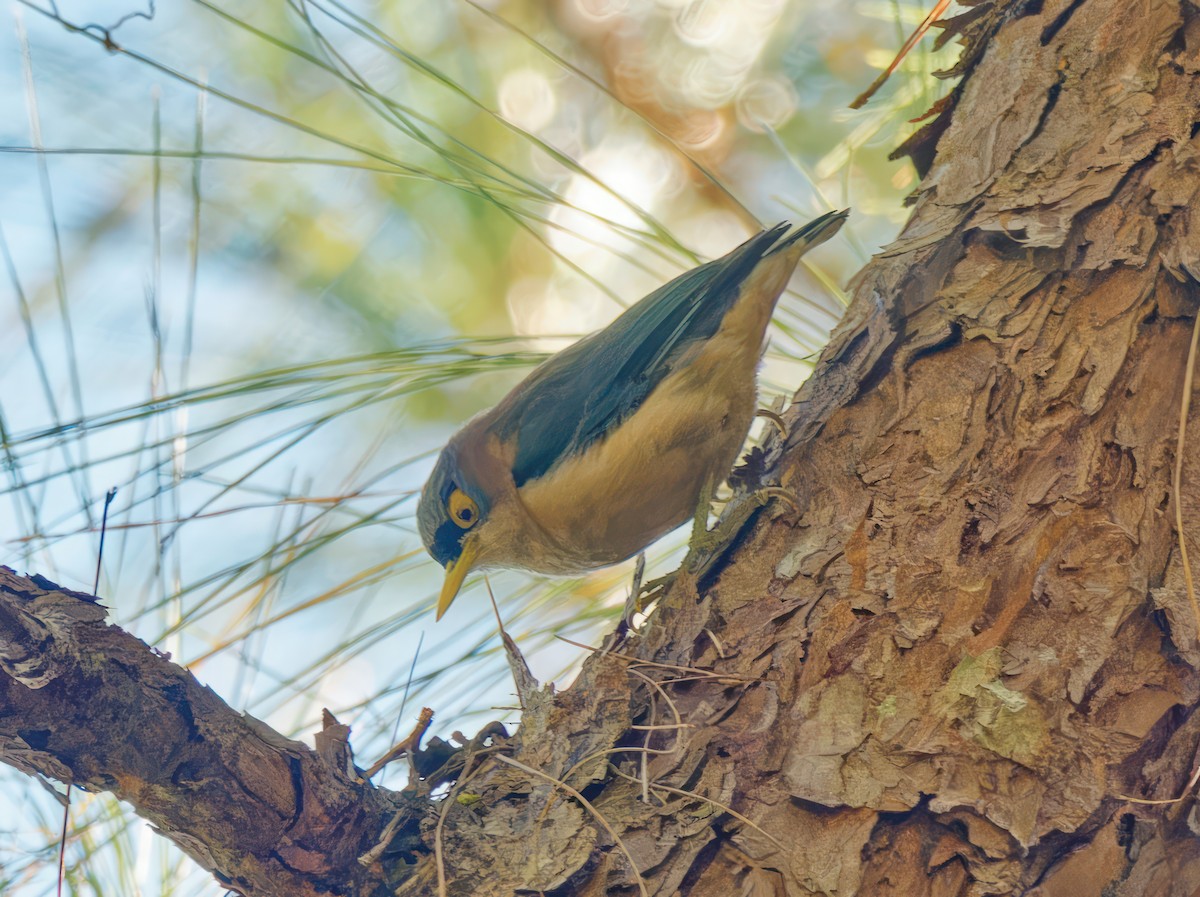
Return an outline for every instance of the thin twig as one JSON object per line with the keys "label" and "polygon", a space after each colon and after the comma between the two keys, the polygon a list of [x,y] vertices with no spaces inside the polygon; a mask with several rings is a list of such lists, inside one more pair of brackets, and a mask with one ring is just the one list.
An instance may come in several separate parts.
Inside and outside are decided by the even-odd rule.
{"label": "thin twig", "polygon": [[894,72],[908,53],[924,35],[932,25],[950,5],[951,0],[938,0],[933,8],[910,35],[887,68],[878,76],[872,84],[848,106],[852,109],[858,109],[865,105]]}
{"label": "thin twig", "polygon": [[[1200,604],[1197,600],[1187,549],[1183,520],[1181,493],[1184,452],[1186,444],[1186,431],[1193,386],[1198,344],[1200,344],[1200,313],[1194,322],[1188,355],[1181,402],[1172,486],[1175,519],[1180,555],[1188,598],[1191,605],[1197,630],[1197,641],[1200,642]],[[1143,805],[1162,805],[1178,803],[1187,797],[1200,780],[1200,765],[1198,763],[1187,784],[1178,797],[1167,799],[1144,799],[1121,795],[1116,795],[1120,800]]]}
{"label": "thin twig", "polygon": [[708,635],[714,646],[720,659],[725,659],[726,656],[721,642],[715,634],[707,627],[702,630],[703,632]]}
{"label": "thin twig", "polygon": [[[679,749],[677,744],[668,749],[654,749],[647,747],[638,748],[626,747],[604,749],[589,753],[577,761],[563,773],[563,779],[569,779],[576,770],[593,759],[606,754],[623,753],[634,751],[641,751],[645,754],[673,754]],[[675,731],[689,727],[682,719],[674,702],[658,682],[631,667],[627,672],[631,673],[641,679],[657,692],[663,699],[669,708],[675,720],[674,725],[661,727]],[[644,728],[651,730],[658,727],[643,727],[633,726],[634,729]]]}
{"label": "thin twig", "polygon": [[400,722],[403,716],[409,695],[418,659],[422,648],[425,631],[422,630],[418,641],[410,667],[401,702],[396,718],[392,735],[392,743],[397,743]]}
{"label": "thin twig", "polygon": [[1178,540],[1187,593],[1192,609],[1197,629],[1197,640],[1200,641],[1200,604],[1197,600],[1187,549],[1184,530],[1181,497],[1181,488],[1187,421],[1189,415],[1198,343],[1200,343],[1200,313],[1194,323],[1189,350],[1181,404],[1173,481],[1173,499]]}
{"label": "thin twig", "polygon": [[[712,805],[745,824],[753,828],[773,843],[781,850],[786,851],[785,845],[750,819],[727,805],[695,792],[680,789],[658,783],[651,783],[650,788],[655,789],[698,800]],[[618,776],[630,781],[638,781],[633,777],[610,765],[611,771]]]}
{"label": "thin twig", "polygon": [[421,739],[431,723],[433,716],[433,710],[427,707],[420,712],[418,720],[414,728],[407,737],[392,748],[365,772],[364,777],[369,779],[390,762],[405,753],[411,754],[418,748]]}
{"label": "thin twig", "polygon": [[[639,777],[641,789],[641,795],[643,803],[649,804],[649,775],[648,766],[649,762],[650,742],[653,737],[652,731],[646,731],[643,741],[642,750],[639,759]],[[657,700],[653,692],[650,696],[650,705],[651,719],[655,719],[657,712]]]}
{"label": "thin twig", "polygon": [[1200,763],[1198,763],[1188,782],[1182,790],[1178,797],[1167,799],[1145,799],[1132,797],[1124,795],[1117,795],[1119,800],[1144,805],[1166,805],[1179,803],[1187,797],[1200,781]]}
{"label": "thin twig", "polygon": [[642,897],[649,897],[649,892],[629,850],[615,830],[598,810],[578,790],[547,774],[502,754],[495,754],[494,759],[507,764],[545,780],[568,793],[583,805],[605,829],[628,860]]}
{"label": "thin twig", "polygon": [[528,709],[530,700],[536,693],[539,686],[518,646],[505,629],[488,576],[484,574],[484,581],[496,619],[499,632],[513,679],[521,710]]}
{"label": "thin twig", "polygon": [[694,728],[693,724],[682,723],[684,724],[667,724],[645,725],[634,724],[629,727],[634,731],[645,731],[649,732],[662,731],[677,731],[682,728]]}
{"label": "thin twig", "polygon": [[[456,802],[457,796],[471,779],[486,767],[482,764],[474,770],[468,773],[467,769],[475,759],[477,755],[472,755],[468,759],[461,776],[444,799],[435,831],[434,849],[438,880],[438,897],[447,897],[447,885],[445,869],[443,845],[443,827],[451,805]],[[496,753],[495,757],[503,757]]]}
{"label": "thin twig", "polygon": [[369,866],[379,860],[390,845],[401,822],[408,817],[410,811],[406,808],[397,810],[383,831],[377,844],[368,851],[358,857],[358,862],[364,866]]}
{"label": "thin twig", "polygon": [[[696,678],[713,679],[724,681],[746,683],[768,681],[760,677],[742,677],[700,668],[661,663],[634,657],[620,652],[610,651],[606,656],[619,659],[635,665],[681,672],[696,674]],[[602,649],[558,635],[557,634],[555,638],[566,643],[598,654]]]}
{"label": "thin twig", "polygon": [[100,578],[109,509],[118,491],[117,486],[112,486],[105,495],[105,502],[103,508],[96,568],[92,595],[98,597],[98,590]]}
{"label": "thin twig", "polygon": [[641,672],[635,668],[630,668],[628,672],[640,678],[660,695],[670,710],[675,721],[674,725],[670,727],[677,730],[686,727],[675,703],[662,687],[662,684]]}
{"label": "thin twig", "polygon": [[[64,797],[63,816],[58,863],[57,897],[61,897],[65,874],[65,850],[69,823],[71,792],[72,787],[69,781],[66,786]],[[117,487],[113,486],[106,492],[102,516],[96,569],[92,595],[97,596],[101,573],[108,514],[111,505],[117,493]]]}

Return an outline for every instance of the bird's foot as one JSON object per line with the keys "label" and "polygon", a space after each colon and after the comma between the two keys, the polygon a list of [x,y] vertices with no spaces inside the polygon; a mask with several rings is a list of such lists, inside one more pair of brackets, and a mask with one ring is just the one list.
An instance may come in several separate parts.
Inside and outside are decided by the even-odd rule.
{"label": "bird's foot", "polygon": [[752,447],[741,459],[731,472],[728,478],[729,485],[736,491],[752,492],[759,488],[764,480],[768,478],[771,459],[778,448],[788,440],[790,433],[787,423],[779,412],[782,408],[782,396],[771,409],[761,408],[755,411],[755,416],[764,418],[772,424],[774,429],[767,429],[761,444]]}
{"label": "bird's foot", "polygon": [[[703,526],[700,509],[697,514],[688,553],[682,565],[688,572],[699,575],[707,571],[711,564],[721,556],[755,513],[776,499],[786,502],[798,515],[801,511],[800,503],[795,494],[780,486],[770,485],[760,487],[752,491],[735,495],[726,506],[717,524],[710,530]],[[707,498],[701,507],[707,511]]]}
{"label": "bird's foot", "polygon": [[774,500],[784,501],[797,515],[803,510],[795,493],[779,486],[763,486],[751,492],[737,495],[729,502],[717,524],[711,530],[706,527],[711,488],[704,491],[695,516],[688,551],[678,570],[650,581],[641,586],[642,599],[638,603],[639,610],[667,591],[682,572],[698,579],[707,574],[737,537],[753,515]]}
{"label": "bird's foot", "polygon": [[692,573],[697,573],[707,566],[737,534],[753,514],[766,505],[770,499],[770,495],[765,489],[734,498],[727,506],[721,517],[713,528],[693,532],[688,551],[682,566]]}

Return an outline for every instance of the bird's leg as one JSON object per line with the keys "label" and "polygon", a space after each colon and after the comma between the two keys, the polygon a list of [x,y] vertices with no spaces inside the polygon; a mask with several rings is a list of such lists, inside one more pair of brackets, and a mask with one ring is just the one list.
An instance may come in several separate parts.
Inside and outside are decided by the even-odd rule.
{"label": "bird's leg", "polygon": [[699,572],[740,529],[753,513],[766,504],[767,499],[758,499],[755,492],[741,500],[731,499],[718,521],[711,530],[707,529],[702,515],[707,516],[709,489],[702,497],[702,506],[698,508],[688,553],[683,562],[683,567],[693,573]]}
{"label": "bird's leg", "polygon": [[600,650],[600,654],[606,654],[620,647],[624,642],[627,635],[633,628],[632,623],[634,615],[642,611],[641,595],[643,591],[642,584],[645,567],[645,552],[637,554],[630,593],[625,604],[624,610],[615,630],[605,640]]}
{"label": "bird's leg", "polygon": [[694,571],[693,559],[709,550],[715,544],[711,541],[720,525],[711,533],[707,527],[715,485],[714,478],[710,476],[704,482],[694,514],[688,550],[679,570],[655,579],[640,587],[635,596],[638,611],[648,603],[641,600],[640,595],[655,596],[666,591],[682,570]]}
{"label": "bird's leg", "polygon": [[784,500],[798,515],[801,511],[800,503],[794,494],[780,486],[771,485],[760,487],[750,492],[737,495],[727,504],[717,524],[710,530],[705,531],[699,541],[693,540],[688,554],[683,563],[684,568],[697,577],[702,576],[723,554],[754,514],[775,499]]}
{"label": "bird's leg", "polygon": [[775,499],[784,500],[797,513],[801,512],[800,502],[792,492],[779,486],[763,486],[751,492],[739,494],[728,503],[717,524],[710,531],[702,525],[707,507],[706,496],[702,496],[702,501],[697,510],[689,550],[678,570],[647,583],[642,591],[652,598],[666,591],[682,571],[698,579],[703,577],[721,557],[726,549],[756,512]]}
{"label": "bird's leg", "polygon": [[705,480],[693,517],[693,522],[689,545],[688,557],[700,550],[706,545],[709,536],[708,525],[708,519],[711,509],[711,503],[715,489],[715,485],[712,475]]}
{"label": "bird's leg", "polygon": [[627,600],[623,614],[622,621],[628,624],[632,621],[632,617],[641,610],[639,596],[642,591],[642,585],[645,569],[645,552],[640,552],[636,559],[630,595]]}

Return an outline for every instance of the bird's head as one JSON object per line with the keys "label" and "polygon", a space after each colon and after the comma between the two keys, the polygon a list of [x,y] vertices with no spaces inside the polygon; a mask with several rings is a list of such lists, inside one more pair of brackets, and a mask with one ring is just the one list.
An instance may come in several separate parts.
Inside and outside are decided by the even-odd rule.
{"label": "bird's head", "polygon": [[458,454],[453,443],[443,450],[429,479],[422,490],[416,515],[419,533],[426,548],[433,558],[445,568],[446,574],[437,607],[437,619],[441,618],[458,593],[467,574],[480,557],[481,542],[479,531],[487,515],[490,503],[484,490],[459,462]]}

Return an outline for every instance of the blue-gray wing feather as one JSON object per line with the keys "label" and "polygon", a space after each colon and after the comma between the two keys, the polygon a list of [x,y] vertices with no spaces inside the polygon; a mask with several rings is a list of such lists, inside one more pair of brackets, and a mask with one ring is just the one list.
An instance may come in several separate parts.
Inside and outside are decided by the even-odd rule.
{"label": "blue-gray wing feather", "polygon": [[560,462],[586,449],[633,413],[672,369],[672,363],[689,344],[710,338],[719,329],[722,319],[738,298],[740,287],[765,254],[774,249],[789,226],[785,223],[758,234],[725,257],[686,272],[633,305],[607,327],[548,359],[497,409],[495,428],[505,442],[515,434],[518,444],[512,473],[517,486],[543,475]]}

